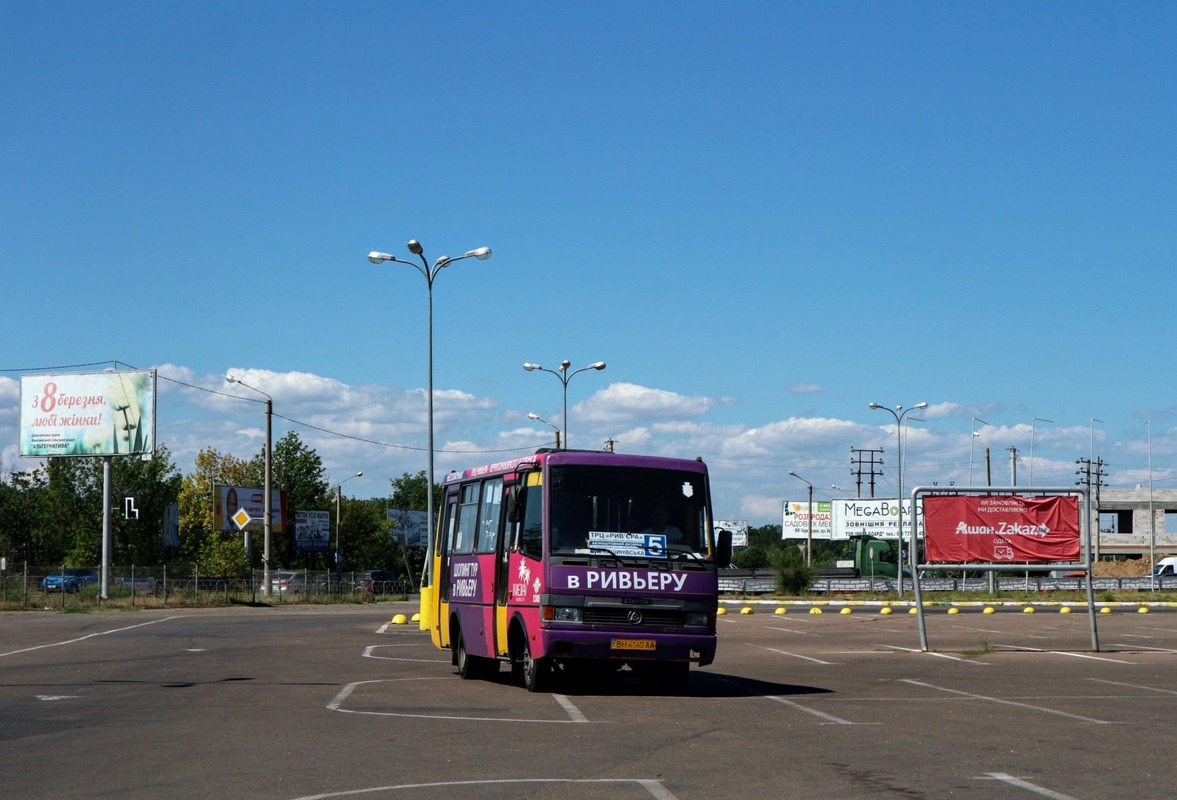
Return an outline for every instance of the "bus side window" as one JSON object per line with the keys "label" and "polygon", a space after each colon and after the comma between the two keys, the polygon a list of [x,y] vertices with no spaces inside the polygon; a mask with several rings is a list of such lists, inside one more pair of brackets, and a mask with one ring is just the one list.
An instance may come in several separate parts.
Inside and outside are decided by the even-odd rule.
{"label": "bus side window", "polygon": [[543,508],[543,486],[534,485],[522,490],[520,522],[521,531],[520,544],[520,549],[525,555],[537,559],[542,558],[543,546],[542,540]]}
{"label": "bus side window", "polygon": [[457,524],[451,551],[456,554],[469,554],[473,551],[478,506],[479,484],[471,483],[461,487],[461,496]]}
{"label": "bus side window", "polygon": [[476,551],[480,553],[491,553],[495,552],[500,524],[500,514],[502,502],[503,484],[502,477],[487,480],[483,487],[481,506],[479,517],[479,533]]}

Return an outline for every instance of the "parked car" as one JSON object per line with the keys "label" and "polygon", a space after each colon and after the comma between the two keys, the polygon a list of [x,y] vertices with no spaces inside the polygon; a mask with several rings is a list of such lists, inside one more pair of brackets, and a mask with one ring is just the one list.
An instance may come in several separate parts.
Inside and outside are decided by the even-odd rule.
{"label": "parked car", "polygon": [[138,593],[147,592],[152,592],[155,590],[156,580],[153,576],[140,576],[132,577],[126,576],[114,578],[114,585],[122,587],[129,591],[133,591]]}
{"label": "parked car", "polygon": [[389,570],[369,570],[356,575],[355,590],[376,594],[386,594],[395,593],[399,588],[399,582],[395,574]]}
{"label": "parked car", "polygon": [[273,571],[270,575],[272,593],[279,593],[288,591],[290,581],[297,576],[302,574],[291,571]]}
{"label": "parked car", "polygon": [[343,580],[334,574],[330,573],[315,572],[309,573],[297,572],[289,580],[285,590],[293,593],[314,594],[338,594],[344,592],[344,585]]}
{"label": "parked car", "polygon": [[97,575],[93,570],[81,568],[67,568],[47,576],[40,582],[41,589],[46,592],[64,591],[69,592],[78,592],[84,586],[97,583],[99,579]]}

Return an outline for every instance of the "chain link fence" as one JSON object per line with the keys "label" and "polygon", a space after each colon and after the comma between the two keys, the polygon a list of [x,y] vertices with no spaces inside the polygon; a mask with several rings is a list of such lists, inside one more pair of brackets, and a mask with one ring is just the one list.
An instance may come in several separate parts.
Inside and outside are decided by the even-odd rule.
{"label": "chain link fence", "polygon": [[368,602],[406,597],[410,589],[410,582],[385,572],[334,572],[305,570],[271,570],[269,593],[266,589],[263,570],[256,570],[247,578],[202,575],[196,569],[179,571],[162,568],[111,567],[106,598],[101,596],[101,583],[98,568],[53,567],[22,565],[20,569],[0,571],[0,609],[57,608],[61,609],[109,606],[184,606],[345,602]]}

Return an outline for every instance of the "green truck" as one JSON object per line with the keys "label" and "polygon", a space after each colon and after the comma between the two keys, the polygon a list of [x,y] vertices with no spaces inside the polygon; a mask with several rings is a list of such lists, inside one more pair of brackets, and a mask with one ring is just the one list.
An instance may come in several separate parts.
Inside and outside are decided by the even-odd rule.
{"label": "green truck", "polygon": [[[866,535],[852,537],[850,543],[853,557],[849,559],[838,559],[833,567],[818,567],[814,569],[814,577],[821,579],[855,579],[862,578],[869,579],[874,577],[896,579],[898,575],[898,551],[893,547],[891,542]],[[911,577],[910,568],[905,564],[902,571],[906,579]]]}

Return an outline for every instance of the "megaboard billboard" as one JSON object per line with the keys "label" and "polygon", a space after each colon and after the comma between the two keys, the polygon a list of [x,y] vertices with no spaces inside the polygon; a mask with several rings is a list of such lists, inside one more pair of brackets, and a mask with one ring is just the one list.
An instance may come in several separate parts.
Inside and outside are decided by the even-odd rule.
{"label": "megaboard billboard", "polygon": [[156,374],[154,370],[141,371],[134,370],[93,373],[44,374],[20,376],[20,455],[29,457],[142,455],[153,453],[156,430]]}
{"label": "megaboard billboard", "polygon": [[[851,498],[826,501],[812,501],[813,517],[812,535],[813,539],[846,540],[854,536],[867,535],[882,539],[897,539],[899,532],[899,508],[895,499]],[[784,502],[782,525],[782,539],[806,539],[809,535],[809,500],[790,500]],[[904,538],[910,537],[911,501],[906,499],[903,504]],[[918,536],[924,537],[922,510],[917,525]]]}

